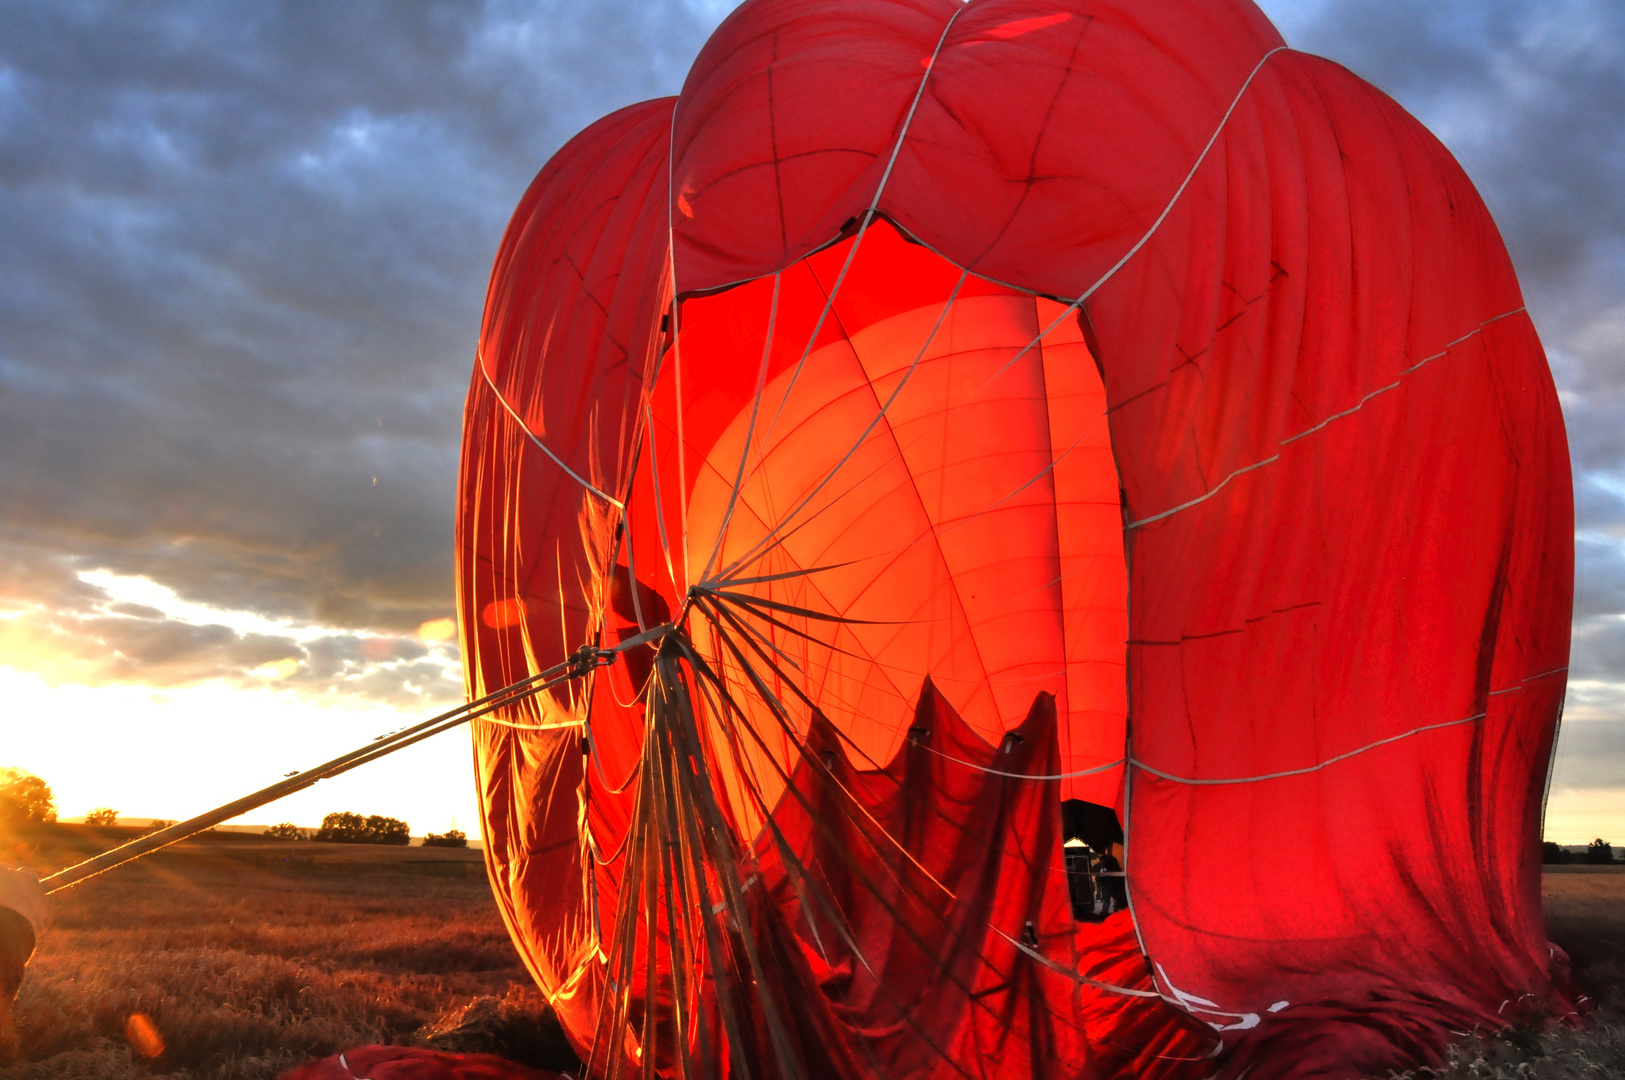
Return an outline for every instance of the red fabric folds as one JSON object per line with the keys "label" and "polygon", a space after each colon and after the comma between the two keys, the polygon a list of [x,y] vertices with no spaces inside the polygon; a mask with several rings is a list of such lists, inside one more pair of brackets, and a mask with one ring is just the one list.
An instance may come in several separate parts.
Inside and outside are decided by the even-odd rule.
{"label": "red fabric folds", "polygon": [[[810,730],[807,743],[824,767],[803,761],[776,816],[781,834],[760,838],[755,848],[769,892],[795,934],[811,975],[852,1034],[852,1057],[870,1066],[868,1075],[953,1077],[970,1062],[986,1077],[1179,1075],[1218,1048],[1218,1040],[1198,1024],[1184,1022],[1158,997],[1132,996],[1151,989],[1125,912],[1098,926],[1074,923],[1067,903],[1058,808],[1057,763],[1055,700],[1040,693],[1023,722],[991,748],[927,680],[920,694],[907,742],[882,771],[854,769],[838,731],[820,718]],[[784,847],[796,855],[825,896],[802,905],[779,857]],[[1078,982],[1074,973],[1129,992],[1125,995]]]}
{"label": "red fabric folds", "polygon": [[490,1054],[462,1054],[408,1047],[370,1046],[353,1049],[307,1064],[282,1075],[281,1080],[560,1080],[560,1074],[530,1068]]}
{"label": "red fabric folds", "polygon": [[[469,691],[480,694],[675,617],[739,706],[744,738],[702,701],[702,739],[751,891],[755,927],[808,1053],[835,1075],[1078,1075],[1211,1071],[1215,1041],[1231,1074],[1352,1076],[1437,1058],[1455,1031],[1504,1024],[1515,1007],[1562,1015],[1571,1003],[1540,919],[1537,851],[1543,781],[1565,683],[1572,593],[1572,495],[1562,413],[1495,223],[1447,150],[1388,98],[1337,65],[1290,50],[1247,0],[750,0],[721,25],[678,96],[613,113],[561,149],[523,198],[496,259],[467,407],[458,526],[458,593]],[[490,874],[517,946],[583,1050],[598,1030],[643,749],[646,653],[474,725]],[[1072,925],[1058,875],[1060,799],[1116,805],[1124,816],[1131,918]],[[796,857],[817,865],[833,908],[806,913],[768,818]],[[615,1051],[635,1060],[640,1031],[627,1030]],[[1013,945],[1031,921],[1039,959]]]}

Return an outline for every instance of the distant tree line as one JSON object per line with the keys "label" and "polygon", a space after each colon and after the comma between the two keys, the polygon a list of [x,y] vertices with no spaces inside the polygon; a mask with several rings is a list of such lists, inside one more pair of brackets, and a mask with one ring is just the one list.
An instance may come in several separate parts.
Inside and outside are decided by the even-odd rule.
{"label": "distant tree line", "polygon": [[[410,845],[410,830],[407,822],[386,816],[339,812],[325,815],[320,829],[312,831],[287,822],[264,829],[263,836],[275,840],[313,840],[318,842],[402,846]],[[51,788],[40,778],[17,767],[0,767],[0,828],[39,823],[55,823],[58,817]],[[430,833],[424,839],[427,846],[465,848],[469,845],[465,832],[452,828],[441,834]],[[116,826],[121,812],[110,807],[96,807],[85,816],[85,823],[92,826]],[[148,827],[148,833],[175,824],[171,821],[154,819]]]}
{"label": "distant tree line", "polygon": [[[308,830],[291,823],[284,822],[265,829],[262,835],[269,839],[293,841],[313,840],[322,842],[366,844],[405,845],[409,843],[409,826],[403,821],[378,815],[365,816],[352,813],[334,813],[325,816],[321,830]],[[432,847],[467,848],[468,842],[465,832],[452,828],[441,834],[429,833],[424,838],[423,845]]]}
{"label": "distant tree line", "polygon": [[1615,859],[1611,843],[1598,837],[1591,842],[1583,852],[1574,852],[1557,843],[1548,841],[1543,843],[1542,862],[1547,865],[1582,864],[1603,865],[1615,863]]}
{"label": "distant tree line", "polygon": [[410,843],[409,825],[404,821],[380,815],[363,816],[355,813],[332,813],[325,816],[321,828],[310,838],[318,842],[360,844],[374,844],[404,846]]}

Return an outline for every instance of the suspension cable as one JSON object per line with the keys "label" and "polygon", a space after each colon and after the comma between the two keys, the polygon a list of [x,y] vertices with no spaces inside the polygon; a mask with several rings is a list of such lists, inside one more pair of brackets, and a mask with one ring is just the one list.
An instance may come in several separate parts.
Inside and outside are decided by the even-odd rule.
{"label": "suspension cable", "polygon": [[655,639],[673,628],[667,623],[606,649],[583,646],[561,663],[521,679],[501,689],[415,725],[379,737],[360,748],[209,811],[154,832],[45,877],[40,882],[48,895],[158,850],[327,779],[562,684],[588,676],[599,667],[612,663],[621,652]]}

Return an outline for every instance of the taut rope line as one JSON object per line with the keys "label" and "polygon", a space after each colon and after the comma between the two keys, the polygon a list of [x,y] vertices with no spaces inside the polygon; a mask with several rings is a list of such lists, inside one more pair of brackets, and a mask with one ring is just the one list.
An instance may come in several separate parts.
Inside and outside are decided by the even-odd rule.
{"label": "taut rope line", "polygon": [[604,650],[585,645],[561,663],[418,724],[379,738],[360,748],[205,813],[154,832],[45,877],[39,882],[49,895],[186,838],[329,778],[569,681],[583,677],[614,660],[622,652],[663,635],[673,627],[666,623]]}

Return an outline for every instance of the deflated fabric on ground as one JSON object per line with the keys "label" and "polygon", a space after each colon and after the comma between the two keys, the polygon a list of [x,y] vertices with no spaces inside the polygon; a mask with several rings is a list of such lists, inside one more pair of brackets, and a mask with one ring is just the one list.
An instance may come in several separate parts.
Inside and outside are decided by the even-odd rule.
{"label": "deflated fabric on ground", "polygon": [[282,1075],[279,1080],[561,1080],[561,1074],[534,1069],[488,1054],[462,1054],[407,1047],[370,1046],[357,1048],[307,1064]]}

